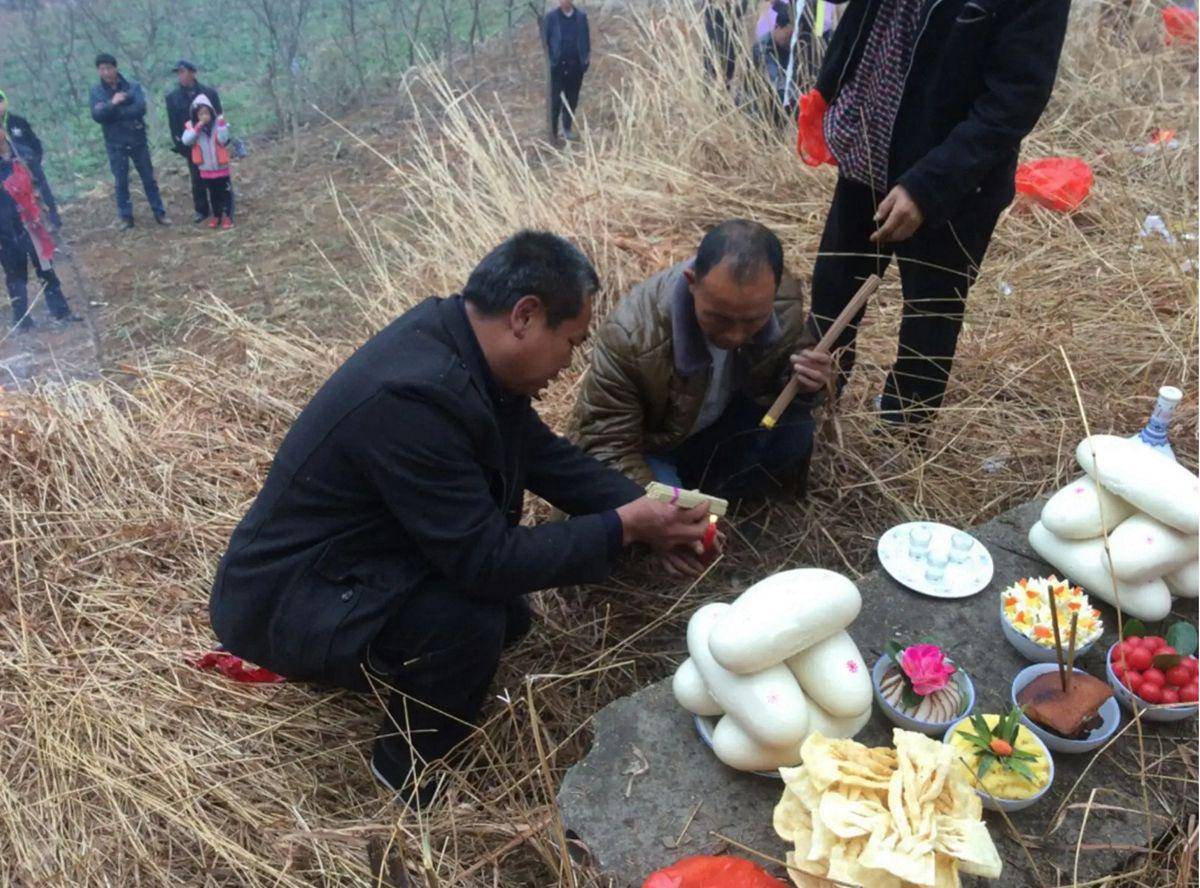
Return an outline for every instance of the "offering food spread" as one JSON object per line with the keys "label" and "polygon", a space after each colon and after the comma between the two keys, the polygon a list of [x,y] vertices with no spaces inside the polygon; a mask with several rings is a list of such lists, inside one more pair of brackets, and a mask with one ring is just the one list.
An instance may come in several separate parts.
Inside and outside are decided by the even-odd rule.
{"label": "offering food spread", "polygon": [[1053,595],[1060,622],[1069,623],[1073,614],[1078,614],[1078,646],[1083,649],[1100,637],[1104,628],[1100,612],[1092,606],[1081,588],[1052,576],[1048,578],[1021,579],[1001,592],[1002,615],[1009,626],[1037,646],[1053,651],[1055,644],[1050,612],[1050,600]]}
{"label": "offering food spread", "polygon": [[1038,795],[1047,788],[1051,778],[1050,756],[1042,743],[1019,722],[1020,710],[1015,708],[1004,714],[976,714],[954,726],[947,741],[958,755],[958,770],[968,782],[990,796],[1000,800],[1025,800]]}
{"label": "offering food spread", "polygon": [[1108,435],[1094,435],[1081,441],[1075,455],[1086,476],[1069,484],[1047,502],[1038,521],[1029,530],[1029,543],[1041,557],[1106,602],[1120,605],[1127,615],[1146,620],[1163,620],[1171,610],[1171,594],[1192,599],[1200,595],[1197,535],[1200,524],[1200,479],[1166,455],[1141,442]]}
{"label": "offering food spread", "polygon": [[900,888],[904,886],[958,886],[959,872],[997,879],[1003,869],[999,854],[981,818],[981,803],[961,771],[956,768],[952,748],[920,734],[894,729],[894,747],[869,748],[852,740],[827,738],[817,733],[809,735],[802,747],[803,766],[781,769],[786,788],[773,813],[775,834],[794,846],[786,857],[792,882],[803,888],[828,884],[827,880],[873,888]]}
{"label": "offering food spread", "polygon": [[773,575],[748,588],[733,604],[712,603],[694,612],[686,632],[689,657],[679,667],[671,683],[677,701],[687,710],[701,717],[719,717],[710,741],[719,760],[738,770],[757,771],[798,764],[801,743],[810,731],[821,731],[825,736],[850,737],[857,733],[870,717],[872,693],[870,677],[857,646],[845,630],[859,613],[862,601],[855,584],[834,572],[817,569],[796,569]]}

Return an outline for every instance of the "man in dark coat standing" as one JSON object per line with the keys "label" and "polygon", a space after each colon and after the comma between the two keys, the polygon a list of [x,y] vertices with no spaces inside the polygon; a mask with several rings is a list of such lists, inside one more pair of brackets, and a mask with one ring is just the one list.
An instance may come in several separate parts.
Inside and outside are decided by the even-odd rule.
{"label": "man in dark coat standing", "polygon": [[123,229],[134,227],[133,210],[129,188],[129,165],[131,160],[142,182],[146,197],[158,225],[169,225],[154,174],[145,127],[146,101],[143,89],[137,81],[128,80],[118,71],[116,58],[107,53],[99,53],[94,60],[101,80],[90,90],[89,105],[92,118],[102,127],[109,164],[114,177],[117,208]]}
{"label": "man in dark coat standing", "polygon": [[[1068,0],[849,0],[826,55],[816,88],[829,106],[824,118],[824,136],[840,170],[813,274],[812,311],[818,331],[827,328],[869,273],[882,274],[893,253],[899,258],[904,301],[897,358],[887,378],[881,400],[882,420],[895,423],[929,420],[943,399],[962,322],[968,288],[976,277],[998,217],[1014,196],[1014,175],[1021,143],[1037,122],[1051,95],[1067,24]],[[856,321],[841,338],[843,374],[851,369]]]}
{"label": "man in dark coat standing", "polygon": [[[182,143],[181,136],[190,117],[190,111],[193,100],[199,95],[206,95],[217,117],[224,113],[217,89],[198,82],[196,65],[182,58],[171,71],[177,75],[178,87],[165,96],[168,123],[174,152],[184,158],[188,166],[195,213],[193,222],[199,223],[211,215],[207,190],[200,175],[199,167],[192,162],[192,149]],[[232,219],[232,200],[229,209],[229,214]]]}
{"label": "man in dark coat standing", "polygon": [[557,143],[559,136],[559,119],[561,118],[564,138],[575,141],[574,120],[583,78],[590,64],[590,31],[586,13],[574,5],[573,0],[559,0],[558,6],[547,14],[544,21],[544,40],[548,56],[549,74],[549,128],[551,143]]}
{"label": "man in dark coat standing", "polygon": [[57,231],[61,226],[61,220],[56,201],[44,172],[42,164],[44,150],[41,142],[27,119],[8,110],[6,94],[0,90],[0,118],[6,131],[8,140],[28,169],[47,211],[47,215],[52,229]]}
{"label": "man in dark coat standing", "polygon": [[[704,506],[686,511],[646,498],[642,488],[551,432],[536,413],[530,400],[570,363],[573,351],[586,339],[598,277],[583,253],[563,239],[541,232],[520,232],[497,247],[473,270],[461,295],[428,299],[401,316],[352,355],[317,392],[283,440],[260,494],[235,531],[218,569],[209,607],[214,630],[227,650],[293,679],[318,681],[356,690],[387,687],[391,693],[371,762],[379,782],[410,797],[420,791],[421,769],[468,736],[505,647],[530,628],[526,594],[537,589],[600,581],[608,576],[624,546],[641,541],[668,556],[682,546],[698,552],[708,521]],[[534,526],[520,524],[526,490],[574,517]]]}

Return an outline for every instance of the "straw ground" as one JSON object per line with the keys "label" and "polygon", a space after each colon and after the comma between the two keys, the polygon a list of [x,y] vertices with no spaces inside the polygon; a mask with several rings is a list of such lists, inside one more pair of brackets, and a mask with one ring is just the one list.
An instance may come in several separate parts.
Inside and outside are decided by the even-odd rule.
{"label": "straw ground", "polygon": [[[808,499],[762,505],[735,516],[733,551],[694,586],[664,582],[646,565],[631,565],[607,585],[537,594],[540,617],[532,635],[504,660],[480,728],[452,767],[433,766],[443,791],[427,811],[400,811],[372,784],[365,764],[379,709],[372,699],[298,685],[246,687],[195,671],[186,660],[213,645],[205,605],[213,567],[288,425],[320,382],[360,340],[423,295],[454,291],[476,259],[507,232],[530,225],[570,234],[602,271],[606,308],[634,281],[689,254],[705,227],[728,216],[752,216],[778,230],[797,273],[810,271],[833,174],[801,166],[789,144],[701,77],[700,36],[685,16],[613,11],[592,23],[613,33],[612,53],[599,61],[581,143],[560,154],[538,146],[500,97],[419,71],[410,81],[415,111],[403,154],[375,139],[398,200],[393,208],[361,213],[345,193],[327,196],[359,250],[366,277],[328,288],[356,329],[343,340],[312,334],[299,315],[280,322],[231,310],[214,295],[193,305],[207,331],[203,351],[166,346],[140,354],[117,382],[76,384],[4,398],[0,445],[9,536],[0,553],[6,579],[0,595],[0,883],[15,885],[602,885],[596,873],[571,861],[553,803],[558,778],[588,748],[590,715],[614,698],[665,674],[682,655],[685,618],[695,607],[779,568],[813,563],[857,575],[870,568],[874,539],[890,523],[918,516],[971,525],[1066,481],[1083,426],[1063,357],[1069,358],[1092,430],[1130,432],[1144,420],[1157,384],[1170,380],[1196,391],[1197,313],[1193,242],[1181,238],[1196,229],[1195,53],[1163,49],[1147,25],[1127,28],[1100,3],[1076,9],[1058,90],[1025,154],[1080,154],[1094,163],[1098,182],[1084,210],[1072,217],[1016,207],[1004,218],[974,294],[948,400],[924,451],[874,432],[870,404],[893,353],[900,300],[893,271],[862,332],[859,369],[837,407],[825,411]],[[1179,828],[1160,848],[1132,859],[1127,884],[1194,883],[1195,808],[1174,812]],[[1194,744],[1144,753],[1124,746],[1130,765],[1159,780],[1196,780]],[[540,404],[547,419],[564,428],[587,357],[583,354]],[[1182,461],[1196,465],[1196,408],[1191,400],[1180,407],[1173,438]],[[1134,153],[1154,125],[1175,128],[1183,146],[1179,151]],[[1181,243],[1138,238],[1138,223],[1148,212],[1163,215]],[[1135,1],[1134,19],[1153,12]]]}

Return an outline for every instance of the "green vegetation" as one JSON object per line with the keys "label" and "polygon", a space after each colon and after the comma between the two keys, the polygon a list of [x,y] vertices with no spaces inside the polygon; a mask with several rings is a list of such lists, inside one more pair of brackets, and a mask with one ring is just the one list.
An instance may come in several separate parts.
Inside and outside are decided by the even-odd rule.
{"label": "green vegetation", "polygon": [[151,0],[111,3],[100,0],[0,0],[0,89],[7,91],[11,110],[28,117],[47,148],[46,168],[53,184],[66,197],[84,190],[107,169],[99,130],[87,110],[87,95],[96,78],[92,60],[99,50],[116,54],[123,74],[140,81],[147,94],[149,139],[156,156],[169,150],[163,98],[176,84],[170,68],[181,56],[199,64],[201,80],[218,88],[237,135],[286,131],[313,117],[312,104],[329,113],[343,112],[398,82],[404,71],[427,54],[447,58],[531,19],[531,7],[514,0],[200,0],[189,3]]}

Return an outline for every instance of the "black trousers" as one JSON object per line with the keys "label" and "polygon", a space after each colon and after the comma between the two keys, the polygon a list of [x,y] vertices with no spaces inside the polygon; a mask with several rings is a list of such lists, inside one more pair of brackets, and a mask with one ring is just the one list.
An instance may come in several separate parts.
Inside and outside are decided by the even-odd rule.
{"label": "black trousers", "polygon": [[10,299],[13,323],[19,323],[28,313],[28,267],[32,263],[38,277],[43,281],[46,307],[54,318],[63,318],[71,314],[70,309],[61,288],[61,284],[53,268],[43,269],[28,234],[11,240],[7,239],[0,241],[0,264],[4,270],[6,288]]}
{"label": "black trousers", "polygon": [[[200,176],[199,167],[191,161],[190,155],[184,155],[185,162],[187,163],[195,212],[202,216],[209,216],[213,214],[210,204],[209,191],[205,184],[205,180]],[[231,181],[227,177],[226,203],[225,212],[231,219],[234,214],[234,199]]]}
{"label": "black trousers", "polygon": [[482,602],[437,589],[412,594],[370,645],[366,667],[388,690],[387,710],[376,739],[375,756],[385,777],[396,786],[414,787],[425,764],[443,756],[472,732],[474,723],[499,664],[502,649],[524,635],[530,627],[530,611],[523,596],[506,604]]}
{"label": "black trousers", "polygon": [[211,179],[201,179],[206,196],[206,202],[210,209],[211,216],[219,220],[229,212],[231,189],[230,177],[226,176],[221,178]]}
{"label": "black trousers", "polygon": [[[963,318],[967,293],[977,275],[999,215],[1006,204],[985,201],[939,225],[923,226],[907,241],[878,249],[868,239],[875,229],[876,196],[869,187],[839,177],[822,237],[812,279],[812,320],[820,336],[855,294],[863,279],[873,273],[883,275],[894,253],[898,260],[904,300],[897,358],[885,382],[882,405],[886,419],[919,421],[930,418],[943,399]],[[841,352],[839,387],[853,368],[855,357],[854,342],[862,311],[837,341]]]}
{"label": "black trousers", "polygon": [[558,137],[560,116],[564,129],[572,129],[574,116],[578,101],[584,73],[580,64],[562,63],[550,68],[549,99],[549,129],[552,140]]}

